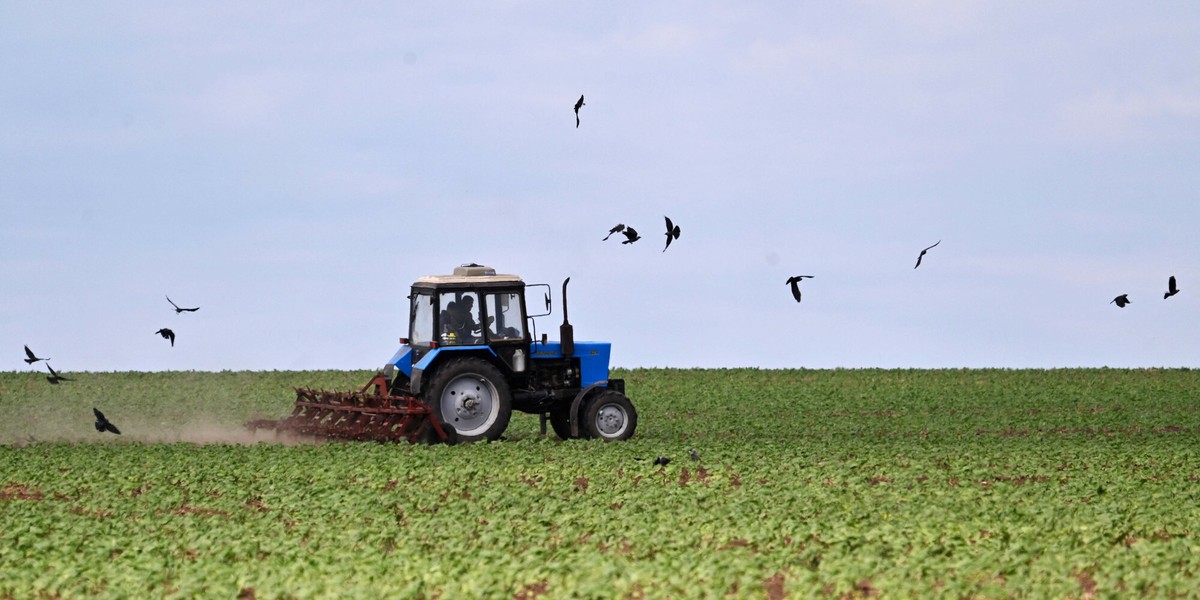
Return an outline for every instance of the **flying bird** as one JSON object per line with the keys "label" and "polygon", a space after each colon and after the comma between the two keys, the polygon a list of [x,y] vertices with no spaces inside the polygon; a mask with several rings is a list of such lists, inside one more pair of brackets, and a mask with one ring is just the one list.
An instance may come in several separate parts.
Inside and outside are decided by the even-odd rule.
{"label": "flying bird", "polygon": [[177,305],[167,296],[168,301],[174,308],[176,313],[187,312],[194,312],[200,309],[199,307],[189,308],[182,308]]}
{"label": "flying bird", "polygon": [[666,243],[663,252],[669,247],[673,239],[678,239],[680,235],[680,228],[676,225],[674,225],[669,217],[664,216],[666,227]]}
{"label": "flying bird", "polygon": [[49,371],[50,375],[46,376],[47,381],[52,384],[57,384],[61,381],[72,381],[72,379],[68,378],[62,376],[57,372],[47,363],[47,367]]}
{"label": "flying bird", "polygon": [[115,425],[108,421],[102,412],[95,408],[92,408],[96,419],[95,426],[96,430],[101,433],[108,431],[121,436],[121,433]]}
{"label": "flying bird", "polygon": [[1114,303],[1121,308],[1132,302],[1128,298],[1127,294],[1121,294],[1109,302]]}
{"label": "flying bird", "polygon": [[631,244],[642,238],[633,227],[627,227],[621,232],[627,239],[620,243],[625,244]]}
{"label": "flying bird", "polygon": [[652,464],[660,466],[667,466],[671,460],[669,457],[658,456]]}
{"label": "flying bird", "polygon": [[577,102],[576,102],[574,106],[574,110],[576,118],[576,126],[578,129],[580,122],[579,115],[579,111],[581,107],[585,106],[584,99],[584,95],[581,95]]}
{"label": "flying bird", "polygon": [[922,250],[919,255],[916,264],[913,269],[915,269],[920,266],[921,260],[928,250],[933,248],[940,244],[940,239],[938,242]]}
{"label": "flying bird", "polygon": [[1168,298],[1176,294],[1180,291],[1177,287],[1176,283],[1176,279],[1173,275],[1169,277],[1168,284],[1168,291],[1164,293],[1164,299]]}
{"label": "flying bird", "polygon": [[168,339],[171,343],[172,348],[175,340],[175,333],[171,329],[167,328],[162,328],[154,333],[161,335],[164,339]]}
{"label": "flying bird", "polygon": [[30,349],[26,344],[24,350],[28,358],[24,359],[27,364],[31,364],[38,361],[48,360],[48,358],[42,358],[36,357],[34,353]]}
{"label": "flying bird", "polygon": [[606,241],[613,233],[622,232],[625,228],[625,224],[618,224],[610,229],[607,236],[601,241]]}
{"label": "flying bird", "polygon": [[786,283],[790,284],[792,294],[797,302],[801,302],[801,293],[798,284],[803,278],[812,278],[815,276],[800,275],[788,277]]}

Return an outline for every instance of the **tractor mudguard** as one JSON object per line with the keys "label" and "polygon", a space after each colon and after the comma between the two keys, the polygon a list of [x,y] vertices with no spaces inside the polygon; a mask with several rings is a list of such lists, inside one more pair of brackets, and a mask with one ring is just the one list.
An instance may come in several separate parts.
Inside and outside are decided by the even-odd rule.
{"label": "tractor mudguard", "polygon": [[455,346],[434,348],[424,355],[416,364],[411,367],[410,375],[411,383],[410,390],[412,394],[419,395],[423,384],[422,380],[425,371],[435,364],[443,353],[465,353],[488,355],[490,360],[499,360],[497,354],[488,346],[482,345],[480,346]]}
{"label": "tractor mudguard", "polygon": [[593,392],[599,389],[607,389],[609,382],[606,378],[605,380],[593,382],[585,387],[576,395],[571,404],[570,410],[571,420],[571,435],[576,438],[581,436],[579,421],[574,415],[579,415],[582,404],[587,397]]}

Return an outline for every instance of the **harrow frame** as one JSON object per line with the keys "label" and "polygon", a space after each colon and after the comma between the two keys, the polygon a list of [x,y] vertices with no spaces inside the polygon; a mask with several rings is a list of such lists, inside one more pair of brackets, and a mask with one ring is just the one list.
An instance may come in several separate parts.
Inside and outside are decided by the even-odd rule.
{"label": "harrow frame", "polygon": [[[293,411],[289,416],[279,420],[258,419],[246,423],[246,427],[253,432],[262,429],[337,439],[390,442],[399,441],[454,444],[457,438],[456,431],[440,423],[430,406],[415,396],[405,393],[394,395],[388,392],[388,381],[382,372],[377,372],[359,392],[342,392],[301,388],[295,388],[297,395]],[[375,391],[367,393],[373,386]]]}

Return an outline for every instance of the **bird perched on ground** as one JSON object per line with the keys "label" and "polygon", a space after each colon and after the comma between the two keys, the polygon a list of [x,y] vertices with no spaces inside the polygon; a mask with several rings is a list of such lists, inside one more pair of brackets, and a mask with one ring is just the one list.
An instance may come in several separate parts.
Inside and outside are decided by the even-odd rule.
{"label": "bird perched on ground", "polygon": [[696,448],[690,448],[689,451],[691,459],[691,460],[695,461],[699,461],[700,457]]}
{"label": "bird perched on ground", "polygon": [[108,421],[102,412],[95,408],[92,408],[96,419],[95,423],[95,427],[97,431],[102,433],[108,431],[118,435],[122,434],[115,425]]}
{"label": "bird perched on ground", "polygon": [[31,364],[35,362],[40,361],[48,360],[48,358],[42,358],[36,357],[34,353],[30,349],[26,344],[24,348],[27,358],[23,360],[28,364]]}
{"label": "bird perched on ground", "polygon": [[801,302],[801,293],[798,284],[803,278],[812,278],[815,276],[798,275],[787,278],[786,283],[790,284],[793,297],[797,302]]}
{"label": "bird perched on ground", "polygon": [[193,312],[197,311],[200,307],[188,308],[182,308],[177,305],[167,296],[166,298],[170,304],[174,307],[176,313],[187,312]]}
{"label": "bird perched on ground", "polygon": [[920,253],[917,260],[916,264],[913,269],[915,269],[920,266],[923,257],[929,249],[935,247],[940,244],[940,239],[938,242],[930,246],[923,249]]}
{"label": "bird perched on ground", "polygon": [[653,465],[663,466],[667,466],[671,460],[669,457],[658,456],[654,461]]}
{"label": "bird perched on ground", "polygon": [[1109,302],[1114,303],[1121,308],[1132,302],[1128,298],[1127,294],[1121,294]]}
{"label": "bird perched on ground", "polygon": [[581,95],[577,102],[575,103],[574,108],[576,119],[576,126],[578,129],[580,122],[579,115],[579,111],[581,107],[585,106],[584,99],[584,95]]}
{"label": "bird perched on ground", "polygon": [[633,227],[627,227],[621,232],[627,239],[620,243],[624,244],[631,244],[642,238]]}
{"label": "bird perched on ground", "polygon": [[674,225],[669,217],[664,216],[666,227],[666,244],[663,250],[663,253],[669,247],[673,239],[678,239],[680,235],[680,228],[676,225]]}
{"label": "bird perched on ground", "polygon": [[1168,284],[1168,291],[1164,293],[1164,299],[1168,298],[1176,294],[1180,291],[1177,287],[1176,283],[1176,279],[1173,275],[1169,277]]}
{"label": "bird perched on ground", "polygon": [[614,233],[620,232],[625,229],[625,225],[620,223],[615,226],[609,230],[608,235],[605,236],[602,241],[606,241]]}
{"label": "bird perched on ground", "polygon": [[47,363],[47,367],[49,371],[50,375],[46,376],[47,381],[52,384],[57,384],[61,381],[72,381],[72,379],[68,378],[62,376],[57,372]]}
{"label": "bird perched on ground", "polygon": [[155,332],[155,333],[170,341],[172,348],[175,340],[175,333],[171,329],[167,328],[162,328]]}

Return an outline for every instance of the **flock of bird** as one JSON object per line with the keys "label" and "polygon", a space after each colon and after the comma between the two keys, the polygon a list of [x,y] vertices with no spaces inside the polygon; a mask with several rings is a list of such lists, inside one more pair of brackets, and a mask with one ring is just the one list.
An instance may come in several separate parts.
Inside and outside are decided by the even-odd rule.
{"label": "flock of bird", "polygon": [[[642,239],[636,230],[623,224],[616,224],[602,240],[606,242],[613,233],[622,233],[626,238],[621,244],[631,244]],[[786,280],[786,284],[790,286],[792,295],[796,302],[800,302],[802,295],[798,284],[804,279],[814,277],[810,275],[793,275]],[[666,244],[663,249],[664,253],[674,239],[679,239],[680,231],[678,226],[673,224],[670,218],[664,217],[666,224]],[[1164,294],[1164,299],[1171,297],[1179,292],[1175,276],[1170,276],[1168,282],[1168,290]],[[913,269],[919,268],[928,251],[940,244],[941,240],[922,249],[918,255]],[[1122,308],[1131,303],[1127,294],[1122,294],[1111,300],[1110,304],[1115,303],[1118,307]],[[579,111],[584,105],[584,95],[581,95],[574,105],[576,128],[580,125]]]}
{"label": "flock of bird", "polygon": [[[30,365],[39,361],[44,362],[49,374],[45,378],[51,385],[66,381],[73,381],[73,379],[63,376],[53,369],[49,363],[50,357],[39,357],[25,344],[24,349],[26,357],[23,361]],[[96,420],[94,425],[98,432],[109,432],[120,435],[120,430],[106,418],[100,410],[94,407],[93,412]],[[172,348],[175,340],[175,334],[171,329],[163,327],[154,333],[170,341]],[[199,307],[184,308],[177,305],[167,296],[168,301],[174,309],[176,314],[199,311]]]}
{"label": "flock of bird", "polygon": [[[1175,295],[1180,291],[1177,286],[1176,276],[1171,275],[1168,279],[1168,288],[1165,293],[1164,291],[1163,300]],[[1120,309],[1131,303],[1128,294],[1121,294],[1110,301],[1110,304],[1115,303]]]}
{"label": "flock of bird", "polygon": [[[619,223],[610,229],[602,241],[607,241],[614,233],[621,233],[626,239],[621,244],[631,244],[642,239],[636,229],[621,223]],[[665,233],[666,241],[663,252],[669,248],[673,240],[680,239],[680,227],[674,224],[669,217],[664,216],[666,228]],[[786,282],[790,287],[795,302],[800,302],[802,295],[798,285],[801,280],[815,277],[810,275],[796,275],[788,278]],[[580,125],[579,111],[584,105],[584,95],[581,95],[574,105],[574,109],[576,121],[576,129]],[[923,258],[929,250],[939,245],[941,240],[934,244],[924,248],[919,253],[914,269],[920,266]],[[1174,279],[1172,276],[1171,281],[1172,289],[1174,289]],[[1118,305],[1124,306],[1123,302]]]}
{"label": "flock of bird", "polygon": [[[620,232],[627,238],[621,244],[631,244],[642,239],[639,233],[632,227],[620,223],[610,229],[608,233],[601,241],[607,241],[611,235]],[[664,216],[666,227],[666,242],[663,251],[664,252],[669,248],[672,241],[679,238],[680,234],[680,227],[674,224],[669,217]]]}

